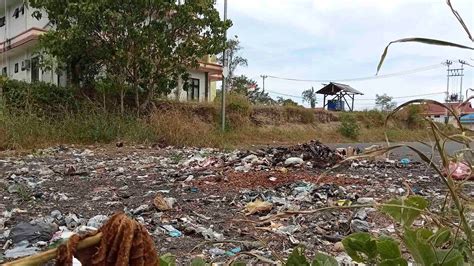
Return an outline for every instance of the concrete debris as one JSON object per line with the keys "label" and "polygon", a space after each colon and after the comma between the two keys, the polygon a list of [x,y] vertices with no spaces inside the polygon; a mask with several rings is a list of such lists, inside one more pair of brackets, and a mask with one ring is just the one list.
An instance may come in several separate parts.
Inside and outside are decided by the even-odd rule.
{"label": "concrete debris", "polygon": [[[427,197],[433,209],[444,202],[445,190],[439,176],[425,164],[411,157],[408,165],[401,162],[405,154],[388,159],[384,156],[345,163],[337,168],[331,168],[348,156],[360,154],[361,150],[357,145],[335,150],[315,140],[299,145],[228,151],[206,148],[168,148],[122,146],[81,148],[61,146],[35,151],[30,154],[15,156],[11,155],[0,157],[0,248],[0,261],[30,254],[44,250],[75,233],[98,229],[115,211],[123,211],[151,232],[160,254],[171,253],[177,256],[179,265],[189,265],[186,259],[192,248],[198,246],[193,252],[210,261],[223,262],[241,252],[252,251],[264,257],[275,260],[269,247],[287,256],[294,245],[305,245],[308,253],[322,251],[337,256],[342,262],[346,257],[340,241],[351,232],[372,232],[378,234],[394,235],[396,227],[391,220],[369,207],[340,210],[319,211],[309,214],[295,214],[289,218],[275,219],[267,222],[267,218],[289,211],[300,211],[337,206],[371,205],[411,193]],[[466,195],[474,198],[474,186],[466,181]],[[254,245],[255,239],[265,239],[266,245]],[[474,214],[466,213],[470,223],[474,224]],[[369,149],[376,150],[382,147],[376,146]],[[205,241],[211,242],[200,246]]]}

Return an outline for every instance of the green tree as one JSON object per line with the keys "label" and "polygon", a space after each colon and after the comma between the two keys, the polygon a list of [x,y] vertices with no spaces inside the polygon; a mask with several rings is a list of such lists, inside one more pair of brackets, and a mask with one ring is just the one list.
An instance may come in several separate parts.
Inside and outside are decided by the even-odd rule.
{"label": "green tree", "polygon": [[386,94],[380,95],[376,94],[376,98],[375,103],[377,106],[380,106],[382,112],[392,111],[396,106],[396,103],[393,102],[393,97],[389,96]]}
{"label": "green tree", "polygon": [[[197,67],[200,59],[207,54],[216,54],[223,49],[223,33],[232,23],[221,21],[214,0],[206,0],[186,1],[182,4],[175,1],[160,0],[148,1],[141,0],[131,1],[99,0],[30,0],[31,7],[45,10],[54,29],[40,37],[40,47],[44,52],[53,56],[66,65],[71,83],[82,88],[93,83],[98,74],[104,72],[106,78],[119,87],[122,95],[125,87],[135,92],[135,103],[138,110],[146,108],[155,96],[168,94],[176,86],[178,78],[186,78],[187,69]],[[40,12],[35,12],[36,17],[42,16]]]}
{"label": "green tree", "polygon": [[314,91],[314,87],[313,87],[310,89],[306,90],[302,92],[303,102],[308,102],[313,110],[316,106],[317,102],[316,92]]}
{"label": "green tree", "polygon": [[232,82],[232,87],[231,91],[247,96],[250,102],[254,104],[261,104],[268,105],[275,104],[275,101],[269,96],[267,92],[262,91],[255,80],[251,79],[244,75],[239,75],[241,76],[233,77]]}

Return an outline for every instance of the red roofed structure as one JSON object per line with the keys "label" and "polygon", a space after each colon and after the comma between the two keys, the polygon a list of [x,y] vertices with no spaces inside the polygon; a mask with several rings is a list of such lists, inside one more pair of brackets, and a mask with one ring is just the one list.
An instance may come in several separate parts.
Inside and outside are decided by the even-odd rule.
{"label": "red roofed structure", "polygon": [[[449,114],[447,110],[441,106],[433,104],[427,103],[429,104],[425,104],[423,114],[433,119],[434,121],[444,123],[448,122],[447,120],[450,115]],[[474,113],[474,108],[473,108],[471,103],[469,102],[465,103],[465,104],[457,102],[452,102],[454,103],[443,103],[447,106],[454,110],[455,113],[460,116]]]}

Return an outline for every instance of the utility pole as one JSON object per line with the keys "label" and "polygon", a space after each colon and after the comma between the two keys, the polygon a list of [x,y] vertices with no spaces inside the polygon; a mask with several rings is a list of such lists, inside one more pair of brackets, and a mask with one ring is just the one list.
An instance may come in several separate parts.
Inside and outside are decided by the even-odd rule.
{"label": "utility pole", "polygon": [[447,83],[446,98],[446,102],[449,102],[450,93],[449,90],[450,71],[450,66],[453,62],[449,60],[446,60],[445,64],[447,65]]}
{"label": "utility pole", "polygon": [[[226,123],[225,108],[225,104],[226,84],[226,77],[228,74],[228,62],[226,57],[226,53],[227,47],[226,48],[227,42],[227,30],[225,30],[224,35],[224,40],[223,61],[223,69],[224,67],[223,73],[222,85],[221,98],[222,96],[221,105],[221,129],[223,133],[225,130]],[[227,22],[227,5],[228,1],[224,0],[224,23]]]}
{"label": "utility pole", "polygon": [[265,79],[269,77],[266,75],[261,75],[263,82],[263,92],[265,92]]}
{"label": "utility pole", "polygon": [[468,64],[463,60],[458,60],[461,65],[461,69],[460,82],[460,91],[459,95],[460,99],[459,99],[461,103],[463,100],[463,79],[464,73],[463,75],[464,68],[464,64]]}

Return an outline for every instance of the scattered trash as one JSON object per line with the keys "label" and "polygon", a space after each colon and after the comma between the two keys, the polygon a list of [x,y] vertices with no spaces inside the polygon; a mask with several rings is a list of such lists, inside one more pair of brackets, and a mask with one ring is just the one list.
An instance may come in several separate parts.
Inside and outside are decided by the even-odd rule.
{"label": "scattered trash", "polygon": [[38,253],[39,249],[38,247],[28,247],[29,243],[28,241],[23,241],[19,243],[13,248],[5,251],[5,258],[10,259],[14,259],[18,258],[32,255]]}
{"label": "scattered trash", "polygon": [[[254,148],[250,151],[240,150],[228,151],[206,148],[140,148],[127,145],[126,149],[93,148],[89,150],[73,147],[59,146],[37,151],[33,154],[0,158],[0,204],[0,248],[4,247],[2,256],[14,254],[18,251],[39,252],[64,241],[79,232],[88,232],[109,222],[106,215],[112,210],[122,210],[133,217],[134,223],[144,226],[153,232],[153,240],[160,244],[159,253],[183,254],[189,252],[189,248],[206,242],[198,255],[208,261],[222,262],[249,250],[269,259],[272,255],[268,247],[278,250],[287,250],[295,245],[304,245],[310,249],[344,255],[340,242],[351,232],[369,231],[378,234],[394,235],[396,228],[391,220],[379,219],[379,213],[368,207],[320,211],[303,214],[297,212],[337,206],[372,205],[388,198],[406,195],[408,186],[413,193],[425,196],[434,204],[442,203],[445,195],[439,175],[418,160],[412,160],[405,167],[394,152],[388,160],[385,155],[344,164],[336,168],[330,168],[352,154],[361,152],[356,146],[334,150],[316,141],[283,147]],[[31,236],[23,250],[11,240],[22,222],[32,225],[44,224],[53,226],[48,235],[36,229],[43,237]],[[246,245],[246,241],[253,238],[265,239],[266,244]],[[466,196],[474,196],[472,186],[466,181]],[[469,223],[474,224],[474,215],[466,213]],[[286,166],[287,159],[297,160]],[[187,264],[184,260],[177,264]]]}
{"label": "scattered trash", "polygon": [[469,179],[470,180],[474,180],[474,175],[471,171],[470,167],[465,163],[455,162],[449,162],[448,172],[444,174],[447,175],[451,175],[452,178],[456,180],[465,180]]}
{"label": "scattered trash", "polygon": [[155,197],[154,201],[154,205],[158,210],[163,211],[167,211],[173,209],[173,206],[176,201],[176,199],[171,197],[164,198],[159,194],[158,193]]}
{"label": "scattered trash", "polygon": [[243,250],[239,247],[235,247],[237,248],[234,248],[230,250],[225,252],[226,255],[229,256],[234,256],[242,251]]}
{"label": "scattered trash", "polygon": [[401,162],[402,166],[407,167],[408,167],[408,166],[410,163],[411,162],[409,158],[403,158],[400,160],[400,164]]}
{"label": "scattered trash", "polygon": [[182,236],[182,232],[178,230],[171,225],[162,225],[162,227],[168,231],[170,236],[173,237],[180,237]]}
{"label": "scattered trash", "polygon": [[23,241],[27,241],[30,243],[34,243],[38,241],[49,241],[56,230],[57,232],[57,227],[55,224],[51,224],[41,223],[33,224],[22,222],[13,227],[10,232],[9,237],[15,245]]}

